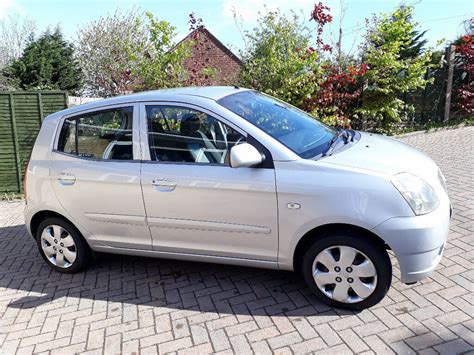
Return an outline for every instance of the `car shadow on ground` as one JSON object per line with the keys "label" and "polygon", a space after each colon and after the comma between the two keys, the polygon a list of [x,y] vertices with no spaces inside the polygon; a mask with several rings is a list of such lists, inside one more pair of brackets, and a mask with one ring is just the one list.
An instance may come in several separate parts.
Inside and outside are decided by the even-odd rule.
{"label": "car shadow on ground", "polygon": [[74,297],[85,299],[164,308],[187,311],[226,314],[261,316],[312,316],[322,313],[343,315],[356,314],[353,312],[331,308],[317,300],[297,273],[262,269],[195,262],[105,254],[99,254],[97,259],[84,271],[73,275],[57,273],[49,268],[38,253],[35,242],[27,233],[24,225],[0,228],[0,233],[3,237],[0,241],[0,286],[4,291],[17,290],[22,292],[17,299],[13,294],[7,298],[13,299],[6,307],[24,309],[40,307],[65,297]]}

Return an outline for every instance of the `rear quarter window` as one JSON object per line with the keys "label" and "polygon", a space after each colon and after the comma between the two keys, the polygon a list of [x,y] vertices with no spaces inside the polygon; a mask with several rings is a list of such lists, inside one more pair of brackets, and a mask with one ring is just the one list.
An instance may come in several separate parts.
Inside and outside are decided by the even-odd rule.
{"label": "rear quarter window", "polygon": [[78,156],[83,158],[113,160],[133,160],[133,154],[132,134],[133,130],[133,107],[123,107],[115,109],[104,110],[68,118],[64,121],[59,138],[57,150],[64,153]]}

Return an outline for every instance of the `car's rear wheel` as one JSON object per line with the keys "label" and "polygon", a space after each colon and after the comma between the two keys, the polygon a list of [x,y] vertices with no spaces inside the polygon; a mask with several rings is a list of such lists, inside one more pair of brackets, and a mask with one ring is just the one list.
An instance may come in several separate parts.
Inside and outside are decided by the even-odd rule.
{"label": "car's rear wheel", "polygon": [[74,273],[79,271],[86,267],[91,257],[91,252],[89,247],[77,229],[70,223],[60,218],[55,217],[48,218],[41,222],[37,230],[36,240],[41,255],[48,265],[53,269],[62,273]]}
{"label": "car's rear wheel", "polygon": [[383,246],[368,240],[362,236],[351,233],[334,233],[315,240],[304,256],[303,260],[302,271],[306,282],[318,298],[325,303],[334,307],[357,310],[365,309],[374,305],[381,301],[389,290],[392,276],[392,267],[389,256]]}

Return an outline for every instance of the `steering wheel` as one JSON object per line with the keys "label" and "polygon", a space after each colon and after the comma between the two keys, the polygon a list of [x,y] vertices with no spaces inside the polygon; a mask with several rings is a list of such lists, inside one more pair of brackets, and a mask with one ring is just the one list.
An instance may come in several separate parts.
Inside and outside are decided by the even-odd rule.
{"label": "steering wheel", "polygon": [[[227,148],[221,158],[221,163],[224,163],[227,159],[228,154],[230,153],[230,149],[228,147],[228,150]],[[242,136],[240,138],[236,140],[232,147],[242,143],[245,141],[246,137]]]}
{"label": "steering wheel", "polygon": [[242,143],[242,142],[245,138],[246,137],[242,136],[235,142],[234,146],[238,145],[238,144]]}

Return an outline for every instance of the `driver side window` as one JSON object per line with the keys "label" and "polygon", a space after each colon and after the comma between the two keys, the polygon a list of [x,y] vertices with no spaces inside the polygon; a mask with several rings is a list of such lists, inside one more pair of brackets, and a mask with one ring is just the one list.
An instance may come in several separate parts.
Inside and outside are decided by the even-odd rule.
{"label": "driver side window", "polygon": [[232,147],[245,141],[245,137],[234,129],[210,115],[196,110],[177,106],[170,106],[152,105],[146,107],[148,130],[148,140],[151,159],[156,161],[209,164],[228,164],[229,152]]}

